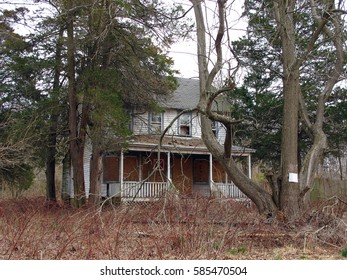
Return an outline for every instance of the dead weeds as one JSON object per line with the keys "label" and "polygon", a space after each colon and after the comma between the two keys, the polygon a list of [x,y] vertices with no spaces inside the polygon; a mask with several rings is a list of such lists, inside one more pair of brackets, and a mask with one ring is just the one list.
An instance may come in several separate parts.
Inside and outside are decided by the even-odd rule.
{"label": "dead weeds", "polygon": [[116,205],[108,205],[101,208],[73,209],[69,207],[53,206],[47,207],[43,197],[17,200],[0,200],[0,259],[154,259],[340,259],[344,258],[341,253],[347,246],[346,206],[343,200],[335,198],[314,206],[304,223],[292,227],[280,222],[269,224],[259,215],[253,206],[232,200],[196,198],[179,198],[172,196],[160,201],[143,203],[132,203]]}

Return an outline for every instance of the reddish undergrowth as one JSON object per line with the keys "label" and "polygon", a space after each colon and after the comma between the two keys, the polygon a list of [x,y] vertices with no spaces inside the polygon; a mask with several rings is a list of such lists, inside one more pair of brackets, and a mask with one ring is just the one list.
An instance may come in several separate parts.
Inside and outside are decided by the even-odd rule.
{"label": "reddish undergrowth", "polygon": [[316,206],[304,223],[294,226],[277,222],[270,223],[260,216],[252,205],[230,200],[218,200],[202,198],[178,198],[174,196],[155,202],[121,204],[116,206],[110,204],[97,208],[73,209],[69,207],[52,205],[48,208],[43,197],[17,200],[0,200],[0,259],[202,259],[342,259],[341,250],[347,246],[347,238],[345,212],[346,206],[338,200],[327,201]]}

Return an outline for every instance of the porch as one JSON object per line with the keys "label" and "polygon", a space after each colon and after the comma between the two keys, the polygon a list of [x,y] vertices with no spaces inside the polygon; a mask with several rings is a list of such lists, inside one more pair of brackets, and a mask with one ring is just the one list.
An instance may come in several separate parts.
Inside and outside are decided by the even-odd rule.
{"label": "porch", "polygon": [[[222,167],[217,161],[213,159],[211,154],[205,153],[197,153],[193,154],[183,153],[175,153],[171,151],[164,150],[158,155],[157,151],[136,150],[138,151],[130,150],[119,154],[106,156],[103,161],[103,187],[102,196],[106,197],[111,196],[119,197],[122,201],[137,200],[154,200],[163,197],[169,192],[174,192],[188,196],[202,196],[207,197],[212,196],[222,198],[244,198],[246,197],[228,178]],[[248,159],[250,165],[250,155]]]}

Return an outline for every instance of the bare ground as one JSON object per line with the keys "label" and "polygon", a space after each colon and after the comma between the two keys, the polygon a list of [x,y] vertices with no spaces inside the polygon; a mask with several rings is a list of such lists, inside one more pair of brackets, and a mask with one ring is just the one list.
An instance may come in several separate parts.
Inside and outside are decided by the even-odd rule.
{"label": "bare ground", "polygon": [[67,206],[47,205],[43,197],[16,200],[6,199],[0,200],[0,259],[159,259],[321,259],[344,259],[344,253],[347,247],[347,235],[346,202],[337,198],[331,199],[315,206],[296,226],[276,221],[269,222],[259,215],[252,205],[229,200],[218,200],[199,198],[182,199],[173,196],[156,202],[134,204],[108,205],[96,208],[74,209]]}

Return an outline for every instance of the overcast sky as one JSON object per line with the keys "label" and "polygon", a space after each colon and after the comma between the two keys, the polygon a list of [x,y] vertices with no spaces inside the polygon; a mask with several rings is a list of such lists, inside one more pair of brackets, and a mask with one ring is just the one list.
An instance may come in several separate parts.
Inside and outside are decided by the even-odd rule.
{"label": "overcast sky", "polygon": [[[181,41],[174,44],[170,50],[169,56],[173,57],[175,64],[174,63],[175,69],[181,71],[179,76],[189,78],[198,78],[198,71],[196,49],[196,40],[191,39],[189,40]],[[245,33],[246,23],[240,19],[242,12],[244,0],[229,1],[229,3],[234,2],[230,11],[228,18],[232,32],[233,40],[236,40]],[[215,11],[216,4],[216,0],[204,0],[208,7],[206,10],[209,14],[208,19],[210,24],[213,22],[213,15]],[[192,3],[188,0],[182,0],[180,1],[173,1],[176,3],[181,3],[186,10],[188,10]],[[194,21],[194,13],[192,9],[187,15],[189,17]]]}
{"label": "overcast sky", "polygon": [[[198,71],[196,49],[196,40],[192,39],[187,40],[182,40],[173,45],[168,55],[174,59],[174,65],[175,69],[180,71],[179,77],[196,78],[198,77]],[[228,3],[233,3],[228,19],[233,30],[232,32],[233,40],[235,40],[245,32],[242,32],[246,27],[245,21],[240,20],[244,0],[229,0]],[[35,8],[42,7],[42,5],[34,4],[32,0],[23,1],[25,0],[12,1],[0,0],[0,8],[14,8],[17,6],[25,6],[32,9]],[[207,8],[204,10],[208,12],[208,16],[209,26],[213,23],[216,6],[216,0],[205,0],[206,6]],[[162,0],[165,2],[169,2],[182,5],[187,11],[192,5],[189,0]],[[190,18],[194,21],[194,13],[192,9],[186,16]],[[193,33],[191,37],[195,37]],[[11,3],[11,5],[7,4]]]}

